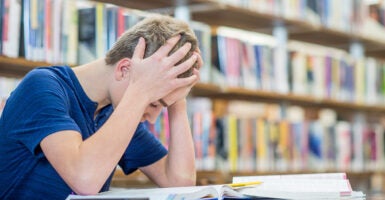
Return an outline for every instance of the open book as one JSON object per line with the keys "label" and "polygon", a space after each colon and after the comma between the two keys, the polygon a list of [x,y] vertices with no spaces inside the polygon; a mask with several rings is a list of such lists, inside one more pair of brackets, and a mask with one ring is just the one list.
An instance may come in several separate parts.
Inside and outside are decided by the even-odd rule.
{"label": "open book", "polygon": [[208,186],[202,186],[180,187],[159,188],[139,189],[114,189],[110,191],[101,193],[97,195],[86,196],[78,195],[69,195],[66,200],[129,200],[185,200],[208,199],[224,199],[224,197],[230,197],[233,199],[251,199],[246,196],[238,192],[231,187],[227,185],[210,185]]}
{"label": "open book", "polygon": [[184,187],[156,188],[146,189],[117,189],[107,192],[101,193],[98,195],[90,196],[70,195],[66,200],[89,200],[104,199],[123,200],[134,199],[163,200],[216,199],[293,199],[297,200],[308,199],[353,199],[357,200],[361,199],[365,199],[365,195],[361,192],[353,191],[345,173],[320,173],[316,174],[304,174],[282,175],[254,176],[243,176],[233,177],[233,184]]}
{"label": "open book", "polygon": [[243,176],[233,177],[233,183],[247,182],[259,180],[263,183],[259,185],[250,187],[243,187],[238,190],[241,194],[254,197],[267,197],[281,199],[358,199],[365,199],[365,195],[361,192],[355,191],[352,190],[350,183],[347,177],[346,173],[315,173],[313,174],[298,174],[278,175],[256,176]]}

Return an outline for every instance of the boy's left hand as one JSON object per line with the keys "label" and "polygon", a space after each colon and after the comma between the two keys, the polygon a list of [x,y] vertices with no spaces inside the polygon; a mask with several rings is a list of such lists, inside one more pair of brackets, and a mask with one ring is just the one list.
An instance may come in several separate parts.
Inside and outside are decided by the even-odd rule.
{"label": "boy's left hand", "polygon": [[196,81],[189,85],[188,86],[179,88],[173,91],[163,98],[163,101],[169,106],[180,100],[185,99],[191,90],[194,85],[199,82],[200,78],[200,74],[199,70],[203,65],[203,61],[200,55],[200,53],[199,49],[197,49],[194,54],[196,54],[198,58],[197,61],[198,65],[196,66],[198,67],[193,69],[193,74],[197,76],[198,78]]}

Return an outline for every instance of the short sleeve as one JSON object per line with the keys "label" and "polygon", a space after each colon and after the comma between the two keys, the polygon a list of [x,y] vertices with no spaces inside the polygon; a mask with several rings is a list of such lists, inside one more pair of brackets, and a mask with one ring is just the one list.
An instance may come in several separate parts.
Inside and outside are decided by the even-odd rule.
{"label": "short sleeve", "polygon": [[127,149],[119,163],[125,174],[128,174],[134,171],[140,167],[143,167],[151,164],[159,160],[167,154],[167,151],[160,141],[149,131],[143,123],[140,123]]}
{"label": "short sleeve", "polygon": [[42,139],[48,135],[63,130],[73,130],[80,131],[79,128],[69,115],[69,107],[66,93],[57,77],[53,73],[48,70],[33,70],[27,75],[11,95],[7,102],[7,106],[4,112],[12,112],[12,114],[7,113],[7,117],[4,121],[8,131],[8,137],[17,140],[28,148],[28,150],[36,155],[39,150],[39,145]]}

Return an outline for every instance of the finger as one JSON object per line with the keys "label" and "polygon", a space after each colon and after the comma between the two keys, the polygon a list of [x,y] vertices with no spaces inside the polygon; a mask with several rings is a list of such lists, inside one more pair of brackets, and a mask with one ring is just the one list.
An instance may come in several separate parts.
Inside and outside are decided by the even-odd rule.
{"label": "finger", "polygon": [[134,50],[132,58],[135,59],[133,58],[143,59],[145,52],[146,45],[143,37],[140,37],[136,46]]}
{"label": "finger", "polygon": [[173,55],[168,56],[166,61],[169,65],[173,66],[186,56],[189,51],[190,51],[191,47],[191,43],[185,43],[185,44],[172,54]]}
{"label": "finger", "polygon": [[198,59],[197,57],[197,66],[199,70],[203,65],[203,63],[204,65],[203,60],[200,54],[195,53],[193,54],[197,55]]}
{"label": "finger", "polygon": [[195,50],[195,52],[198,52],[196,53],[201,54],[201,51],[199,47],[198,46]]}
{"label": "finger", "polygon": [[191,57],[182,63],[174,67],[169,71],[174,74],[172,75],[176,77],[177,76],[185,72],[191,68],[196,61],[197,60],[197,56],[193,54]]}
{"label": "finger", "polygon": [[179,40],[181,36],[179,33],[178,35],[174,36],[167,40],[165,44],[160,47],[154,54],[159,56],[162,57],[168,56],[169,53],[177,43]]}
{"label": "finger", "polygon": [[174,80],[174,84],[175,88],[188,87],[198,80],[198,78],[194,73],[193,75],[185,78],[178,78]]}
{"label": "finger", "polygon": [[193,75],[197,76],[197,80],[191,85],[194,85],[200,81],[200,74],[199,70],[194,68],[193,71]]}
{"label": "finger", "polygon": [[199,70],[194,68],[193,70],[193,74],[197,76],[200,81],[200,71]]}

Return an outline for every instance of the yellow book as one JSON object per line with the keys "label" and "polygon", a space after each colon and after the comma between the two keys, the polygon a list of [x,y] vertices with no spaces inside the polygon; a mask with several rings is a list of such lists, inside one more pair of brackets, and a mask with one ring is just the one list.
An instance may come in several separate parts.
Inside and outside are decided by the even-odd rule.
{"label": "yellow book", "polygon": [[257,124],[256,143],[256,151],[257,159],[256,157],[257,163],[257,170],[261,171],[265,171],[269,170],[268,159],[268,149],[267,144],[266,127],[266,123],[264,119],[260,118],[257,119]]}
{"label": "yellow book", "polygon": [[106,45],[104,41],[108,41],[106,39],[107,35],[105,29],[104,16],[105,18],[104,13],[105,7],[103,3],[96,3],[96,46],[96,57],[98,58],[103,57],[106,52]]}
{"label": "yellow book", "polygon": [[229,115],[228,118],[228,127],[229,145],[229,158],[228,158],[230,165],[230,169],[231,171],[235,171],[237,170],[238,154],[238,146],[237,127],[237,118],[233,115]]}

